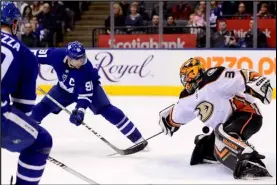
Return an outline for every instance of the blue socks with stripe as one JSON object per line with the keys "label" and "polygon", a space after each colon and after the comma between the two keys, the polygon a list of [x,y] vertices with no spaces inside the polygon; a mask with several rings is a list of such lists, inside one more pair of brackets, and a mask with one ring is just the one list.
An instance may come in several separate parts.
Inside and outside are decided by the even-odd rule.
{"label": "blue socks with stripe", "polygon": [[117,127],[121,133],[127,137],[128,139],[134,143],[135,143],[139,140],[142,139],[142,136],[138,129],[135,126],[129,118],[125,116],[125,115],[121,110],[116,107],[112,105],[110,105],[101,109],[99,112],[105,119]]}
{"label": "blue socks with stripe", "polygon": [[44,171],[44,169],[46,165],[46,161],[49,155],[50,151],[52,147],[52,138],[50,134],[43,128],[39,126],[39,134],[36,140],[32,145],[21,152],[19,157],[17,173],[16,178],[16,185],[38,185],[41,178]]}

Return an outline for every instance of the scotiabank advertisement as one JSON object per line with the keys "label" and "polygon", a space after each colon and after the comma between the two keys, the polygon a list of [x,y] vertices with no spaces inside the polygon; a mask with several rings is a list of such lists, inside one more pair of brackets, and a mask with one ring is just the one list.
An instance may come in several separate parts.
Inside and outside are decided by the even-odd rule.
{"label": "scotiabank advertisement", "polygon": [[[114,48],[158,48],[159,46],[159,35],[157,34],[134,34],[130,35],[115,35],[114,38]],[[164,34],[163,37],[162,48],[195,48],[196,46],[196,35],[194,34]],[[110,48],[112,44],[111,40],[110,35],[99,35],[98,40],[98,47],[103,48]]]}
{"label": "scotiabank advertisement", "polygon": [[[276,19],[259,19],[258,22],[258,28],[266,35],[267,39],[267,44],[269,48],[276,48]],[[245,19],[239,20],[233,19],[235,20],[225,20],[227,24],[228,28],[228,30],[233,30],[236,35],[240,38],[244,38],[247,32],[249,31],[250,27],[250,19]]]}

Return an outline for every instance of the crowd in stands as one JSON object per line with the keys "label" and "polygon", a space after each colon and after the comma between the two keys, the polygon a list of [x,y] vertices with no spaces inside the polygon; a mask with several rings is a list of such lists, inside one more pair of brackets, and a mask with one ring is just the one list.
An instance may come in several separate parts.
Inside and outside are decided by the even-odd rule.
{"label": "crowd in stands", "polygon": [[65,32],[69,32],[73,29],[75,21],[80,19],[82,11],[88,9],[89,2],[81,1],[83,2],[75,1],[20,1],[15,3],[20,10],[22,15],[21,26],[19,29],[19,36],[24,43],[29,47],[47,47],[60,46],[63,41]]}
{"label": "crowd in stands", "polygon": [[[211,42],[212,47],[252,47],[253,45],[251,38],[253,38],[252,27],[253,21],[250,21],[253,14],[253,1],[202,1],[197,2],[191,1],[163,1],[163,34],[173,34],[184,33],[197,34],[197,47],[205,47],[206,38],[205,29],[207,23],[206,12],[206,4],[207,2],[211,3],[211,8],[210,15],[208,18],[210,22],[211,34],[212,35]],[[114,4],[115,34],[154,34],[159,33],[159,6],[158,2],[142,1],[132,2],[126,1],[122,1]],[[238,39],[232,30],[227,30],[228,26],[224,20],[225,19],[249,19],[249,31],[243,41]],[[258,1],[258,9],[257,16],[260,18],[276,18],[276,2],[272,1]],[[259,47],[266,47],[266,37],[262,32],[258,30],[258,39]],[[110,34],[110,17],[109,15],[105,21],[105,25],[107,34]]]}

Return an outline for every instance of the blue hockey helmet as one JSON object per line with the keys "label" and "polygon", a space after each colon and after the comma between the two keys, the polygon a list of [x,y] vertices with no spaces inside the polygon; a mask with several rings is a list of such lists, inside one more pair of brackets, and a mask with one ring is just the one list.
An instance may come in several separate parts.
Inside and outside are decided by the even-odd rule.
{"label": "blue hockey helmet", "polygon": [[17,24],[13,24],[17,22],[14,21],[20,21],[21,17],[21,14],[19,10],[15,5],[13,2],[1,1],[1,25],[3,24],[11,26],[11,30],[14,35],[15,35],[18,28],[17,29]]}
{"label": "blue hockey helmet", "polygon": [[10,2],[1,1],[1,24],[11,25],[13,24],[15,20],[20,20],[21,18],[21,14],[19,10],[15,5],[14,3]]}
{"label": "blue hockey helmet", "polygon": [[85,57],[86,55],[85,49],[81,43],[77,41],[72,42],[68,43],[66,50],[66,53],[69,58],[77,60]]}
{"label": "blue hockey helmet", "polygon": [[68,43],[66,50],[66,55],[68,56],[69,60],[69,64],[73,67],[77,67],[78,68],[81,66],[79,65],[84,65],[87,61],[85,48],[83,46],[80,42],[76,41]]}

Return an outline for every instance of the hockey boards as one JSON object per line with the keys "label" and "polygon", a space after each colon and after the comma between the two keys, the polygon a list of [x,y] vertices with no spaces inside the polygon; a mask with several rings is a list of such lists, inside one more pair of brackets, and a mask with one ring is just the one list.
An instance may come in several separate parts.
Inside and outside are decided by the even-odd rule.
{"label": "hockey boards", "polygon": [[[118,154],[123,155],[128,155],[136,153],[144,149],[147,145],[148,144],[147,141],[142,141],[142,142],[138,144],[133,147],[123,150],[116,147],[108,141],[105,138],[95,131],[89,126],[86,123],[82,122],[82,125],[95,135],[105,143],[117,152]],[[36,88],[42,93],[54,103],[67,113],[70,115],[72,114],[71,111],[70,111],[62,105],[52,97],[48,94],[42,89],[39,87]]]}

